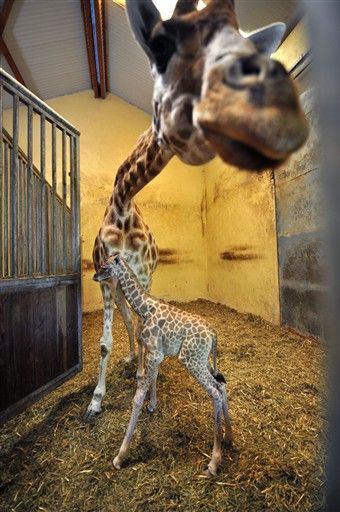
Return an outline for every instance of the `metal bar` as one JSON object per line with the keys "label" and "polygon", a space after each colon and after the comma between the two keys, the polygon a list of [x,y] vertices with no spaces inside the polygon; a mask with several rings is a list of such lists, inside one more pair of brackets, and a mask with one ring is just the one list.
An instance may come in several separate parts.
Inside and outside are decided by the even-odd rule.
{"label": "metal bar", "polygon": [[3,183],[4,177],[4,172],[3,149],[3,137],[2,133],[3,129],[3,87],[0,83],[0,134],[1,138],[0,143],[0,276],[4,275],[3,274],[3,191],[4,187]]}
{"label": "metal bar", "polygon": [[9,163],[10,159],[9,148],[8,144],[4,144],[4,182],[3,205],[3,227],[4,231],[3,242],[3,252],[4,256],[3,267],[3,276],[7,276],[8,274],[9,246],[8,248],[8,228],[9,230],[8,222],[9,194]]}
{"label": "metal bar", "polygon": [[41,185],[40,198],[41,207],[39,213],[40,218],[39,221],[39,225],[40,239],[41,241],[39,245],[40,249],[40,272],[44,274],[47,270],[46,254],[48,254],[48,251],[46,251],[46,241],[47,243],[46,230],[47,217],[45,214],[45,187],[46,153],[46,122],[45,117],[46,116],[42,115],[40,121],[40,170],[42,181]]}
{"label": "metal bar", "polygon": [[27,264],[28,260],[27,255],[27,249],[28,245],[27,240],[27,199],[28,201],[27,192],[27,165],[22,161],[22,172],[23,170],[22,177],[23,188],[22,215],[22,222],[23,244],[23,274],[26,275],[27,273]]}
{"label": "metal bar", "polygon": [[72,136],[70,139],[70,195],[71,217],[71,267],[74,272],[74,264],[76,252],[76,246],[75,242],[76,238],[76,234],[75,201],[75,181],[74,176],[75,172],[74,145],[74,140]]}
{"label": "metal bar", "polygon": [[17,215],[17,275],[20,276],[22,275],[22,218],[21,214],[22,196],[22,163],[20,159],[18,159],[17,185],[16,201],[17,201],[16,207]]}
{"label": "metal bar", "polygon": [[62,132],[62,201],[63,199],[62,208],[62,228],[63,250],[63,271],[65,272],[67,269],[67,252],[68,248],[67,246],[66,221],[66,213],[67,193],[67,189],[66,166],[66,134],[64,130]]}
{"label": "metal bar", "polygon": [[7,72],[0,68],[0,78],[3,83],[5,89],[12,94],[18,95],[21,101],[27,105],[33,103],[34,109],[37,113],[42,114],[49,120],[52,122],[56,122],[59,126],[63,128],[72,135],[80,135],[80,132],[76,128],[40,99],[25,87],[17,81],[14,80]]}
{"label": "metal bar", "polygon": [[17,186],[18,164],[18,147],[19,125],[19,99],[16,94],[13,98],[13,143],[11,165],[11,177],[10,175],[11,191],[10,207],[11,215],[11,233],[10,240],[11,250],[10,276],[17,276],[18,255],[17,252],[18,230],[17,207]]}
{"label": "metal bar", "polygon": [[80,272],[80,264],[81,260],[80,255],[80,221],[79,198],[79,146],[77,137],[71,137],[70,156],[70,162],[71,166],[70,170],[71,182],[71,205],[72,227],[72,268],[74,272]]}
{"label": "metal bar", "polygon": [[[32,249],[32,186],[33,164],[33,110],[32,105],[29,104],[27,114],[27,155],[28,161],[27,174],[28,172],[27,181],[27,221],[27,242],[28,264],[27,269],[28,275],[32,275],[32,262],[33,258]],[[37,229],[37,226],[34,227]]]}
{"label": "metal bar", "polygon": [[313,43],[314,66],[313,66],[315,90],[320,127],[319,131],[322,151],[320,151],[323,182],[324,208],[327,223],[326,240],[326,247],[328,251],[326,260],[329,267],[326,272],[329,291],[327,298],[328,309],[325,319],[329,322],[326,326],[327,360],[329,374],[327,380],[328,385],[327,408],[327,444],[326,448],[327,460],[326,474],[327,478],[325,512],[334,512],[340,510],[340,396],[339,392],[340,380],[339,370],[340,362],[340,272],[339,260],[340,256],[340,226],[339,219],[340,185],[339,135],[340,129],[340,107],[338,90],[339,76],[339,70],[336,64],[340,50],[340,41],[338,35],[340,19],[340,3],[319,1],[305,2],[309,15],[307,19],[309,23],[310,39]]}
{"label": "metal bar", "polygon": [[[3,136],[4,140],[8,142],[9,146],[11,146],[13,141],[12,142],[12,138],[4,128],[3,129]],[[28,165],[28,159],[26,154],[22,151],[20,147],[19,148],[19,158]],[[41,180],[40,170],[33,164],[32,165],[33,173],[40,177]],[[56,193],[57,200],[61,205],[62,203],[62,197],[61,197],[57,194]],[[47,188],[51,188],[51,186],[47,180],[45,178],[45,183]],[[67,209],[69,210],[69,208],[67,205]],[[34,113],[34,108],[33,111]]]}
{"label": "metal bar", "polygon": [[52,245],[52,273],[56,275],[57,267],[57,255],[58,251],[57,236],[57,219],[56,188],[56,129],[56,125],[54,122],[52,125],[52,198],[51,196],[52,203],[51,205],[52,209],[52,226],[51,224],[52,231],[51,235]]}

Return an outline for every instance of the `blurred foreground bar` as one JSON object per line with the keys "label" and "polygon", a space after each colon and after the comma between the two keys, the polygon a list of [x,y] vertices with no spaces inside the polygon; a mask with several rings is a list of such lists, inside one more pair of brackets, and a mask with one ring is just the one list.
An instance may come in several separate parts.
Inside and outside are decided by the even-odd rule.
{"label": "blurred foreground bar", "polygon": [[340,85],[340,39],[339,35],[340,19],[340,2],[332,0],[312,1],[306,1],[310,37],[314,61],[314,79],[316,96],[320,117],[320,133],[322,153],[321,158],[327,220],[328,224],[327,233],[328,274],[330,289],[325,318],[327,335],[329,379],[330,384],[328,404],[328,412],[329,426],[328,437],[329,441],[328,450],[326,501],[326,512],[340,512],[340,506],[340,327]]}

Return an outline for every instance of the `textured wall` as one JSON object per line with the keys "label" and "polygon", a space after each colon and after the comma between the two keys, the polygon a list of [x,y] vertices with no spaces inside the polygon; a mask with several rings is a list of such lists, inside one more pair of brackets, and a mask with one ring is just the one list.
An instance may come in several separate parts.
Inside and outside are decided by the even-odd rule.
{"label": "textured wall", "polygon": [[210,298],[241,311],[259,315],[275,323],[279,322],[279,303],[274,191],[271,172],[265,172],[260,174],[237,170],[224,164],[219,160],[215,160],[205,167],[206,189],[207,219],[206,231],[207,235],[207,247],[208,289]]}
{"label": "textured wall", "polygon": [[[81,172],[81,227],[83,243],[83,273],[84,307],[85,311],[101,308],[101,297],[98,284],[92,281],[92,249],[93,241],[100,226],[112,187],[117,168],[129,154],[133,148],[138,137],[150,125],[150,116],[111,94],[104,100],[93,99],[92,90],[49,100],[48,104],[75,125],[81,132],[80,158]],[[202,254],[203,238],[201,215],[201,201],[204,183],[202,169],[186,166],[174,158],[163,172],[138,195],[136,201],[141,208],[145,219],[152,229],[159,247],[164,254],[155,274],[153,292],[159,296],[169,299],[187,300],[206,296],[206,277],[205,254]]]}
{"label": "textured wall", "polygon": [[313,92],[310,88],[300,97],[310,125],[310,135],[306,145],[287,162],[275,175],[277,214],[277,228],[279,256],[281,317],[282,323],[289,325],[304,333],[316,335],[322,335],[322,320],[320,315],[321,307],[325,291],[323,268],[325,256],[323,239],[324,223],[322,196],[321,178],[318,158],[319,154],[319,139],[317,127],[317,117],[313,100]]}

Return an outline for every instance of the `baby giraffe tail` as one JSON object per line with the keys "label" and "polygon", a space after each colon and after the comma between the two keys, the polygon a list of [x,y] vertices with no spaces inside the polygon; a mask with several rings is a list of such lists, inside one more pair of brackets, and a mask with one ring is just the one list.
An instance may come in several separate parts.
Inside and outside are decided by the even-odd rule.
{"label": "baby giraffe tail", "polygon": [[213,367],[209,369],[212,375],[218,384],[218,388],[221,394],[222,398],[222,405],[223,413],[225,421],[225,428],[224,441],[227,446],[231,446],[233,441],[232,428],[228,410],[228,401],[226,389],[226,382],[225,378],[222,373],[218,372],[217,367],[217,337],[216,333],[213,333],[212,340],[211,356],[212,356]]}
{"label": "baby giraffe tail", "polygon": [[210,370],[214,378],[219,382],[226,383],[225,377],[224,377],[222,373],[218,372],[217,367],[217,336],[215,332],[214,331],[212,338],[212,343],[211,354],[212,358],[213,366]]}

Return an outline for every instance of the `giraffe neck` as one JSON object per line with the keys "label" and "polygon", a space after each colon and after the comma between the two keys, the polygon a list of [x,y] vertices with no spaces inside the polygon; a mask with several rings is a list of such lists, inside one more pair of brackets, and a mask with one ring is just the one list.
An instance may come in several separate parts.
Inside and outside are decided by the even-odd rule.
{"label": "giraffe neck", "polygon": [[148,310],[147,305],[147,301],[150,297],[149,296],[139,283],[136,276],[127,264],[120,259],[120,264],[119,268],[118,279],[122,290],[126,299],[129,303],[138,316],[143,317]]}
{"label": "giraffe neck", "polygon": [[114,185],[112,200],[118,210],[124,210],[129,209],[132,198],[147,184],[160,173],[174,154],[171,149],[159,146],[155,135],[151,126],[148,130],[141,135],[132,153],[118,169]]}

